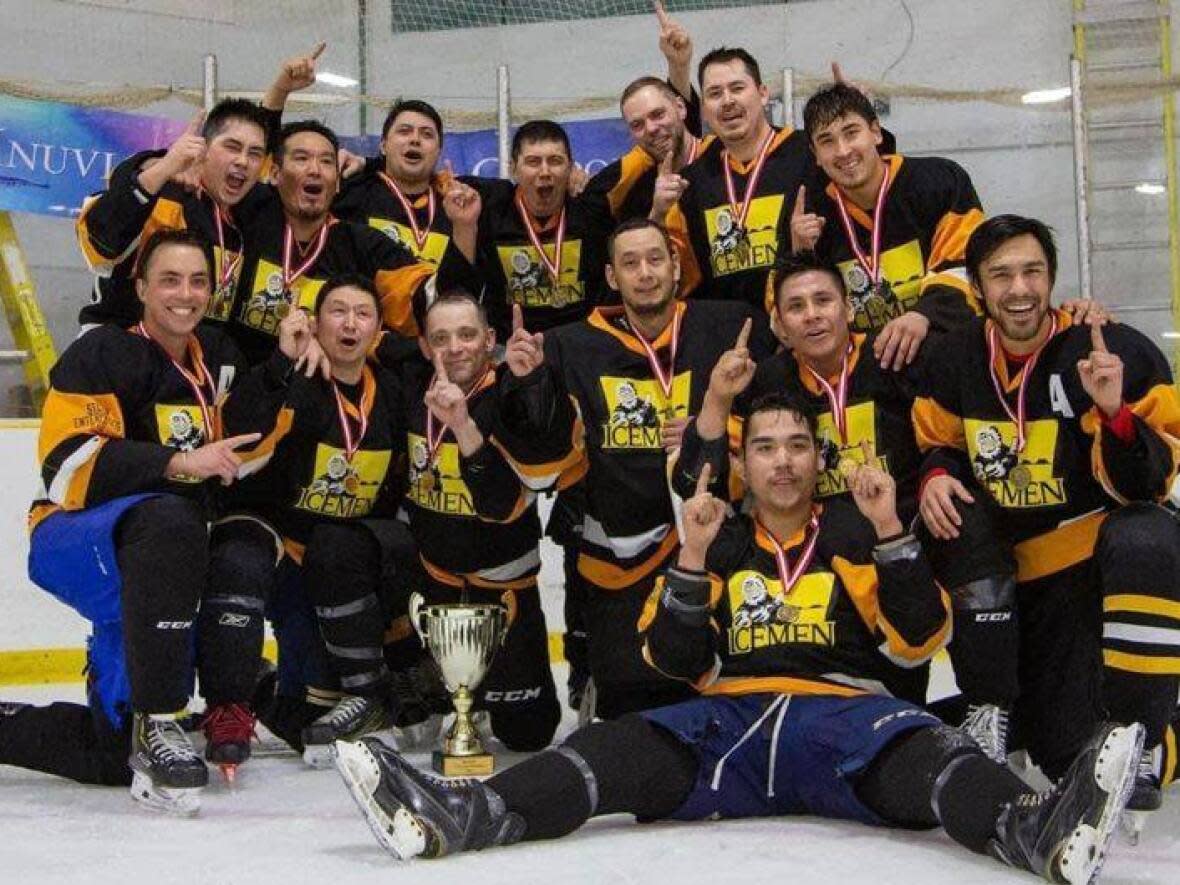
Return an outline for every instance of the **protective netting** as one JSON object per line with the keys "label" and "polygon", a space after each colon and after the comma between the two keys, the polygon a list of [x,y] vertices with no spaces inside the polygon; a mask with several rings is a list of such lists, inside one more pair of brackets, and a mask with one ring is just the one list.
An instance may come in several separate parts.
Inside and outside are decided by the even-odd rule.
{"label": "protective netting", "polygon": [[[393,31],[398,32],[433,31],[461,28],[490,27],[630,15],[650,15],[653,7],[651,0],[434,0],[425,4],[419,0],[391,0]],[[783,0],[666,0],[665,5],[669,12],[674,13],[742,7],[783,5]]]}

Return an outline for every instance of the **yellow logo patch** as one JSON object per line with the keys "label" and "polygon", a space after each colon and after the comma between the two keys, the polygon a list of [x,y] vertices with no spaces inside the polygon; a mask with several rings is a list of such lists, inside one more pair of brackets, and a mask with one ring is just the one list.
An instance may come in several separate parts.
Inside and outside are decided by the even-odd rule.
{"label": "yellow logo patch", "polygon": [[739,227],[736,217],[728,204],[709,209],[705,214],[706,228],[710,249],[710,262],[714,278],[747,270],[773,266],[776,257],[778,241],[777,233],[784,199],[783,194],[757,197],[752,202],[743,227]]}
{"label": "yellow logo patch", "polygon": [[313,311],[316,297],[325,280],[302,276],[292,284],[293,297],[289,300],[284,291],[281,266],[260,259],[257,265],[249,296],[239,311],[241,321],[244,325],[275,336],[281,319],[279,305],[288,305],[292,308],[299,307]]}
{"label": "yellow logo patch", "polygon": [[450,239],[447,235],[431,230],[420,250],[411,228],[407,225],[377,216],[370,216],[368,220],[369,225],[405,248],[415,257],[436,267],[441,263],[442,258]]}
{"label": "yellow logo patch", "polygon": [[779,645],[804,644],[832,646],[836,641],[836,624],[831,618],[834,599],[835,577],[832,573],[811,573],[803,575],[784,599],[781,582],[776,575],[772,578],[754,570],[740,570],[729,578],[726,589],[731,615],[731,625],[727,632],[730,655],[747,654],[758,649]]}
{"label": "yellow logo patch", "polygon": [[839,468],[841,462],[850,459],[858,464],[865,462],[860,441],[867,441],[872,452],[881,462],[882,469],[889,470],[887,459],[879,455],[875,433],[875,407],[871,401],[846,407],[848,445],[842,443],[830,410],[822,413],[818,416],[818,437],[820,452],[820,471],[817,479],[816,496],[821,497],[836,495],[847,491],[847,478]]}
{"label": "yellow logo patch", "polygon": [[[582,301],[585,297],[585,284],[578,279],[582,248],[580,240],[564,241],[558,267],[559,284],[555,286],[551,276],[535,247],[528,245],[498,246],[497,252],[507,284],[507,294],[510,301],[527,308],[562,308]],[[547,254],[552,255],[551,247]]]}
{"label": "yellow logo patch", "polygon": [[300,509],[324,515],[345,518],[363,517],[372,511],[380,488],[385,479],[391,460],[391,452],[387,450],[357,450],[350,461],[342,449],[322,443],[317,446],[312,478],[300,491],[295,506]]}
{"label": "yellow logo patch", "polygon": [[1063,479],[1054,475],[1054,465],[1058,428],[1057,420],[1048,419],[1026,422],[1026,445],[1023,452],[1016,453],[1016,425],[1008,421],[981,421],[966,418],[964,422],[968,452],[974,474],[1002,507],[1020,509],[1057,506],[1067,503]]}
{"label": "yellow logo patch", "polygon": [[600,379],[609,414],[608,420],[603,426],[603,447],[609,449],[661,450],[660,431],[668,419],[688,417],[692,378],[691,370],[674,377],[670,396],[666,396],[657,380],[605,377]]}
{"label": "yellow logo patch", "polygon": [[881,256],[883,279],[889,284],[883,292],[873,290],[868,276],[854,258],[840,263],[838,267],[843,276],[854,312],[852,328],[857,331],[878,330],[891,320],[911,309],[919,299],[921,281],[925,274],[925,262],[919,242],[915,239],[883,252]]}
{"label": "yellow logo patch", "polygon": [[427,440],[420,435],[408,433],[409,481],[406,497],[417,506],[439,513],[455,516],[476,516],[472,494],[461,477],[459,448],[456,442],[442,442],[431,464]]}

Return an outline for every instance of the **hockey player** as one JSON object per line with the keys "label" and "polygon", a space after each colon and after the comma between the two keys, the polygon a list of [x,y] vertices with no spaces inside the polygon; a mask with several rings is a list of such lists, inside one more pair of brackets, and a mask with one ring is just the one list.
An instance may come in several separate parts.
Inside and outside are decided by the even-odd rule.
{"label": "hockey player", "polygon": [[[1015,575],[997,566],[990,577],[963,589],[965,608],[991,613],[990,639],[975,656],[976,679],[1001,687],[1011,705],[1015,735],[1049,776],[1058,776],[1084,745],[1095,722],[1107,715],[1119,722],[1143,722],[1149,750],[1162,742],[1177,696],[1176,610],[1180,579],[1180,529],[1168,512],[1152,503],[1165,497],[1176,473],[1180,411],[1166,359],[1144,336],[1124,325],[1078,327],[1050,302],[1057,257],[1051,233],[1040,221],[1007,215],[989,219],[974,231],[965,251],[968,274],[989,318],[955,334],[931,356],[928,391],[915,402],[914,417],[919,444],[928,454],[919,512],[934,537],[948,543],[980,521],[1014,545]],[[1147,764],[1133,804],[1144,809],[1159,804],[1159,769]],[[982,557],[974,548],[961,552],[968,559]]]}
{"label": "hockey player", "polygon": [[[685,510],[683,545],[652,594],[640,623],[650,664],[695,686],[698,698],[578,730],[562,744],[482,783],[451,784],[425,774],[376,741],[337,745],[337,767],[382,846],[397,858],[430,857],[570,834],[592,816],[626,812],[641,818],[692,820],[807,814],[909,829],[942,826],[960,845],[1056,882],[1089,883],[1097,871],[1131,784],[1142,737],[1142,726],[1101,726],[1061,782],[1045,795],[1035,796],[1014,774],[986,758],[972,742],[919,708],[888,695],[903,667],[933,656],[950,632],[950,602],[932,578],[920,545],[901,525],[887,473],[861,464],[850,478],[853,502],[814,503],[818,448],[814,420],[802,402],[780,397],[757,402],[745,427],[742,463],[756,502],[751,515],[726,518],[726,505],[708,492],[710,468],[704,468]],[[737,624],[742,584],[752,576],[761,577],[778,604],[773,623]]]}
{"label": "hockey player", "polygon": [[[140,307],[134,285],[139,247],[155,229],[166,228],[193,228],[214,244],[215,272],[213,298],[205,318],[212,322],[227,321],[242,261],[243,245],[242,228],[251,218],[260,194],[253,189],[264,169],[269,143],[277,133],[281,111],[288,95],[314,82],[316,60],[323,49],[322,42],[310,54],[285,60],[260,105],[240,99],[223,99],[211,111],[198,113],[181,136],[167,150],[136,153],[114,169],[107,190],[86,200],[76,223],[77,237],[87,263],[96,274],[91,304],[81,310],[79,320],[84,327],[112,321],[126,327],[140,318]],[[193,191],[176,181],[194,175],[199,183]]]}
{"label": "hockey player", "polygon": [[534,751],[547,747],[561,718],[549,662],[546,626],[538,589],[540,526],[534,493],[500,450],[495,434],[499,418],[497,371],[493,363],[495,335],[479,302],[466,292],[457,291],[441,294],[426,312],[420,346],[424,360],[403,362],[404,405],[410,465],[404,507],[426,576],[424,595],[428,604],[468,601],[503,602],[510,614],[509,630],[476,694],[476,707],[488,711],[491,733],[513,751]]}
{"label": "hockey player", "polygon": [[853,86],[837,83],[812,95],[804,109],[805,130],[818,165],[830,180],[824,189],[798,187],[790,220],[792,250],[814,249],[823,259],[839,266],[854,310],[852,325],[857,332],[877,331],[873,355],[883,363],[898,369],[912,360],[931,328],[947,332],[979,312],[963,268],[965,244],[972,230],[984,219],[980,203],[968,174],[953,161],[936,157],[907,158],[898,153],[882,156],[879,151],[884,136],[871,102]]}
{"label": "hockey player", "polygon": [[[260,471],[252,480],[270,493],[259,515],[282,537],[283,557],[275,577],[275,597],[271,605],[280,646],[279,687],[284,697],[302,697],[308,689],[328,707],[315,722],[284,723],[278,730],[315,766],[330,740],[404,724],[422,711],[404,710],[382,653],[382,637],[394,611],[404,608],[413,577],[414,547],[403,525],[393,519],[404,483],[405,430],[398,379],[368,358],[380,332],[381,299],[366,278],[349,276],[329,279],[316,294],[314,320],[303,310],[292,311],[279,324],[279,348],[245,378],[225,405],[225,423],[236,431],[254,430],[267,435],[246,456],[248,469]],[[309,377],[294,370],[314,335],[329,361],[331,378]]]}
{"label": "hockey player", "polygon": [[[215,329],[197,326],[213,292],[211,246],[191,230],[160,230],[144,243],[137,284],[144,319],[128,329],[106,324],[75,341],[54,367],[41,425],[39,453],[46,494],[31,510],[30,578],[93,623],[87,658],[89,708],[71,704],[21,708],[0,719],[0,762],[38,769],[88,783],[130,784],[133,797],[150,807],[194,813],[209,773],[177,722],[191,691],[192,632],[198,606],[214,570],[208,528],[217,484],[235,480],[240,461],[235,449],[258,439],[256,435],[226,437],[222,432],[218,404],[244,364],[232,343]],[[248,700],[254,673],[217,672],[218,660],[207,660],[201,674],[207,694],[214,685],[226,693],[218,702],[242,705]],[[184,412],[197,430],[182,443],[170,439],[173,415]]]}
{"label": "hockey player", "polygon": [[[283,125],[276,150],[275,193],[259,210],[248,231],[250,247],[244,259],[241,280],[228,328],[238,341],[251,364],[258,364],[272,352],[280,319],[296,307],[311,309],[325,280],[335,275],[360,274],[373,282],[381,296],[383,324],[404,336],[416,335],[415,301],[422,307],[434,291],[436,268],[427,262],[415,260],[409,252],[369,226],[337,220],[329,209],[338,187],[338,140],[333,131],[316,122],[305,121]],[[436,270],[446,280],[469,281],[474,271],[470,263],[475,257],[475,225],[481,208],[478,193],[455,182],[442,202],[455,229]]]}
{"label": "hockey player", "polygon": [[[541,334],[518,329],[508,343],[506,358],[513,377],[503,377],[506,432],[500,440],[526,473],[538,478],[553,477],[582,456],[587,460],[585,519],[577,565],[585,586],[584,613],[589,663],[601,717],[612,717],[684,696],[684,684],[662,678],[645,665],[633,627],[659,569],[673,556],[678,540],[666,473],[665,435],[672,420],[686,418],[699,410],[712,367],[754,313],[745,305],[676,301],[679,265],[662,226],[643,218],[620,224],[609,242],[608,282],[620,295],[622,306],[597,308],[586,321]],[[749,342],[752,354],[765,356],[773,346],[765,325],[757,321]],[[617,413],[640,417],[655,412],[656,422],[614,419]]]}

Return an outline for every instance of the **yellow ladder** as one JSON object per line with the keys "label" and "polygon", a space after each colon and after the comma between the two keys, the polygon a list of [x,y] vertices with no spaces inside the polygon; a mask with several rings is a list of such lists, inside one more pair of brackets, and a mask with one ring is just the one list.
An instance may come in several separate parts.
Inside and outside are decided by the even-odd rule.
{"label": "yellow ladder", "polygon": [[[1075,82],[1075,141],[1079,140],[1079,243],[1084,296],[1093,296],[1116,307],[1130,322],[1159,327],[1166,338],[1176,339],[1180,330],[1180,216],[1176,162],[1170,0],[1074,0]],[[1119,291],[1126,279],[1153,273],[1157,269],[1168,282],[1167,292]]]}
{"label": "yellow ladder", "polygon": [[49,372],[56,360],[55,348],[37,298],[31,274],[9,213],[0,211],[0,296],[16,350],[0,353],[0,358],[5,362],[18,362],[22,364],[34,415],[39,413],[49,386]]}

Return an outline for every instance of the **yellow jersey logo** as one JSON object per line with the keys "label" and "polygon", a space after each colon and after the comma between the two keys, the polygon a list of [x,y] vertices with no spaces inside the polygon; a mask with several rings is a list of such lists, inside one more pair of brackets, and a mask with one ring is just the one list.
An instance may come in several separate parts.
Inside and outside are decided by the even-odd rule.
{"label": "yellow jersey logo", "polygon": [[193,451],[203,445],[208,437],[208,433],[201,410],[197,405],[156,403],[155,409],[158,437],[162,444],[183,452]]}
{"label": "yellow jersey logo", "polygon": [[836,641],[836,623],[831,619],[836,582],[832,573],[811,573],[802,575],[790,592],[784,598],[781,581],[776,577],[770,578],[755,570],[739,570],[729,578],[726,589],[731,615],[731,624],[728,630],[728,646],[730,655],[740,655],[771,646],[794,644],[806,644],[832,646]]}
{"label": "yellow jersey logo", "polygon": [[442,442],[431,462],[427,439],[411,432],[408,436],[409,463],[407,499],[419,507],[446,515],[471,517],[476,515],[472,494],[461,477],[459,448],[456,442]]}
{"label": "yellow jersey logo", "polygon": [[420,250],[411,229],[408,225],[377,216],[368,217],[369,225],[403,247],[415,257],[435,267],[440,264],[450,239],[446,234],[430,230]]}
{"label": "yellow jersey logo", "polygon": [[609,417],[603,426],[603,447],[607,449],[662,450],[660,435],[664,422],[672,418],[688,418],[692,378],[691,371],[674,376],[670,396],[666,396],[658,381],[654,379],[641,379],[606,377],[600,379]]}
{"label": "yellow jersey logo", "polygon": [[882,265],[882,284],[874,287],[865,271],[855,259],[839,262],[838,267],[844,279],[854,314],[851,326],[853,330],[862,332],[878,330],[891,320],[911,309],[917,303],[920,293],[921,281],[925,274],[925,263],[920,244],[916,239],[882,252],[880,258]]}
{"label": "yellow jersey logo", "polygon": [[302,276],[293,282],[290,295],[285,291],[281,266],[260,259],[257,264],[249,296],[240,310],[240,320],[246,326],[276,336],[279,323],[289,309],[299,308],[314,311],[316,297],[325,280]]}
{"label": "yellow jersey logo", "polygon": [[563,242],[558,271],[558,283],[555,287],[552,277],[534,246],[529,245],[498,246],[497,252],[507,285],[507,294],[510,301],[526,308],[561,308],[583,301],[585,297],[585,284],[578,278],[582,248],[580,239]]}
{"label": "yellow jersey logo", "polygon": [[744,225],[740,225],[728,203],[705,211],[706,230],[710,247],[710,260],[713,276],[718,277],[756,268],[769,268],[775,263],[778,241],[777,231],[784,200],[783,194],[758,197],[752,201]]}
{"label": "yellow jersey logo", "polygon": [[364,517],[372,511],[380,488],[385,479],[391,459],[390,450],[357,450],[350,460],[342,449],[321,443],[317,446],[312,478],[299,492],[296,508],[319,514],[341,518]]}
{"label": "yellow jersey logo", "polygon": [[968,452],[974,474],[1002,507],[1020,509],[1065,505],[1067,498],[1062,478],[1054,476],[1054,465],[1058,428],[1057,420],[1047,419],[1026,422],[1026,444],[1023,452],[1016,452],[1016,425],[1008,421],[981,421],[966,418],[964,423]]}

